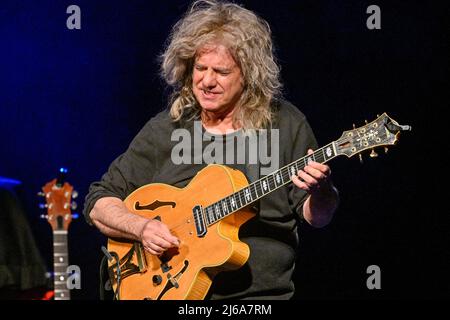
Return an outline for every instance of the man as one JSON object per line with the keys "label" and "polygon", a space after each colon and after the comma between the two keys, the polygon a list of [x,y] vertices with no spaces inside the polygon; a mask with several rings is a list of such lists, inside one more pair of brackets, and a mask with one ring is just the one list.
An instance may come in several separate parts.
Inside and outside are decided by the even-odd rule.
{"label": "man", "polygon": [[[148,252],[154,255],[160,255],[170,248],[180,246],[180,241],[162,221],[148,219],[130,212],[126,208],[123,201],[133,190],[150,183],[164,183],[183,188],[207,163],[198,160],[196,152],[189,163],[174,161],[173,150],[176,145],[172,138],[174,130],[182,129],[194,134],[197,129],[204,135],[226,144],[227,137],[239,137],[253,130],[267,129],[271,132],[279,132],[273,138],[279,138],[277,158],[280,166],[284,166],[312,152],[317,146],[313,133],[303,114],[296,108],[280,98],[279,68],[274,59],[269,25],[252,12],[232,3],[211,1],[197,1],[191,7],[187,14],[174,26],[168,46],[162,56],[162,73],[167,83],[174,88],[169,111],[163,111],[149,121],[135,138],[126,152],[116,159],[99,182],[93,183],[87,196],[84,213],[89,223],[93,223],[105,236],[123,238],[140,241]],[[231,298],[248,299],[290,299],[295,291],[292,279],[298,242],[297,227],[301,218],[316,227],[323,227],[329,223],[337,207],[338,194],[330,179],[331,169],[326,165],[311,161],[305,168],[292,177],[292,183],[273,192],[258,202],[257,216],[241,227],[239,237],[250,246],[250,258],[240,270],[219,273],[214,281],[208,298],[215,299]],[[261,175],[261,166],[256,174],[247,163],[235,162],[225,164],[241,171],[252,181]],[[200,129],[193,124],[201,123]]]}

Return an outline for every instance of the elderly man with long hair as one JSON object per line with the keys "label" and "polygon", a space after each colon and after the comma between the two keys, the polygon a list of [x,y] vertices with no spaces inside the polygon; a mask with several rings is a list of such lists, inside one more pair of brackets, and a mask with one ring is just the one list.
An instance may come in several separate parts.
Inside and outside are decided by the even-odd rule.
{"label": "elderly man with long hair", "polygon": [[[273,150],[280,166],[285,166],[310,153],[318,147],[313,133],[304,115],[294,106],[281,97],[280,69],[274,57],[271,33],[268,23],[254,13],[234,3],[202,0],[194,2],[184,16],[173,28],[166,48],[161,57],[161,75],[173,89],[168,108],[151,119],[133,140],[128,150],[113,162],[101,180],[92,184],[86,200],[84,213],[88,222],[95,225],[102,233],[111,238],[122,238],[140,242],[149,254],[159,256],[171,248],[180,246],[180,240],[163,221],[148,218],[128,211],[123,201],[130,193],[144,185],[152,183],[165,183],[179,188],[186,186],[195,175],[208,164],[195,151],[190,162],[173,162],[173,132],[181,129],[194,135],[198,133],[224,146],[227,153],[234,153],[236,145],[229,142],[259,130],[278,133],[270,136],[276,139]],[[256,215],[239,229],[239,238],[251,248],[249,258],[240,269],[217,273],[214,278],[207,297],[211,299],[290,299],[295,292],[292,278],[299,241],[297,232],[299,222],[303,220],[315,227],[323,227],[329,223],[338,205],[338,193],[331,180],[329,166],[311,160],[303,169],[289,175],[290,183],[278,188],[257,202]],[[262,168],[254,172],[248,162],[250,154],[245,154],[246,162],[234,161],[225,165],[243,172],[251,182],[260,177]]]}

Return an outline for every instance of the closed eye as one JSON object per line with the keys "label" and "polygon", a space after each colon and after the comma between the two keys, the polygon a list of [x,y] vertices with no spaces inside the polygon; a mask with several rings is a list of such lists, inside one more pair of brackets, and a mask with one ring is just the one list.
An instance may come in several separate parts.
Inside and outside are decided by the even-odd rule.
{"label": "closed eye", "polygon": [[199,71],[203,71],[207,69],[206,67],[199,65],[195,65],[195,69]]}

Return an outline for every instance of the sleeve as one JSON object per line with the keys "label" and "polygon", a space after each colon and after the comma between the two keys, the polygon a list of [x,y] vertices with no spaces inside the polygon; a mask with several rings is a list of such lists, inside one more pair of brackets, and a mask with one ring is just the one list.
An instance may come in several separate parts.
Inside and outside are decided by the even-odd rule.
{"label": "sleeve", "polygon": [[107,172],[103,175],[100,181],[93,182],[89,187],[89,191],[85,199],[83,214],[88,224],[93,225],[89,215],[97,200],[104,197],[116,197],[123,200],[133,191],[142,185],[150,183],[155,172],[156,164],[155,147],[156,137],[150,120],[143,128],[133,140],[126,152],[115,159],[110,165]]}
{"label": "sleeve", "polygon": [[[305,116],[301,113],[292,118],[299,124],[291,127],[293,131],[292,133],[293,139],[291,159],[290,159],[289,163],[293,162],[303,157],[307,154],[308,149],[316,150],[318,147],[317,141],[313,132]],[[290,209],[294,212],[300,212],[300,219],[303,220],[302,208],[303,204],[307,198],[308,194],[304,191],[295,186],[292,182],[288,185],[289,191],[289,201]]]}

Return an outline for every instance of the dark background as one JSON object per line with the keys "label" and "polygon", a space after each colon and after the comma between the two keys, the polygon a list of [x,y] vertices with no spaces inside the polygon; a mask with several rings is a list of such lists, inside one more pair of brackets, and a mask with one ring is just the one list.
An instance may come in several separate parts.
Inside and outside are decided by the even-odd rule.
{"label": "dark background", "polygon": [[[335,183],[341,192],[341,205],[331,225],[318,231],[303,224],[296,277],[297,299],[357,299],[450,298],[447,208],[448,201],[434,193],[442,182],[446,164],[436,143],[444,137],[438,133],[436,110],[445,105],[441,91],[447,86],[448,57],[444,53],[449,41],[446,19],[449,11],[434,2],[388,1],[297,1],[239,1],[266,19],[272,28],[278,58],[281,65],[285,96],[305,113],[321,145],[336,139],[354,123],[359,126],[385,112],[402,124],[412,125],[414,131],[402,135],[397,146],[373,161],[366,154],[363,166],[357,159],[338,158],[331,163]],[[81,193],[78,202],[81,208],[90,183],[100,178],[112,160],[124,151],[131,140],[147,120],[165,107],[168,92],[158,74],[157,56],[161,53],[171,27],[187,9],[188,1],[15,1],[0,2],[0,175],[22,181],[19,192],[35,239],[50,272],[52,267],[52,237],[49,223],[39,219],[38,199],[35,195],[41,186],[55,177],[58,169],[63,166],[69,169],[68,181]],[[72,291],[72,299],[98,299],[98,269],[102,254],[100,248],[107,240],[81,218],[71,223],[69,231],[70,262],[81,267],[82,289]],[[377,264],[381,269],[381,290],[369,291],[366,286],[366,268]],[[368,30],[366,7],[375,3],[381,7],[381,30]],[[71,3],[81,7],[81,30],[68,30],[66,9]]]}

